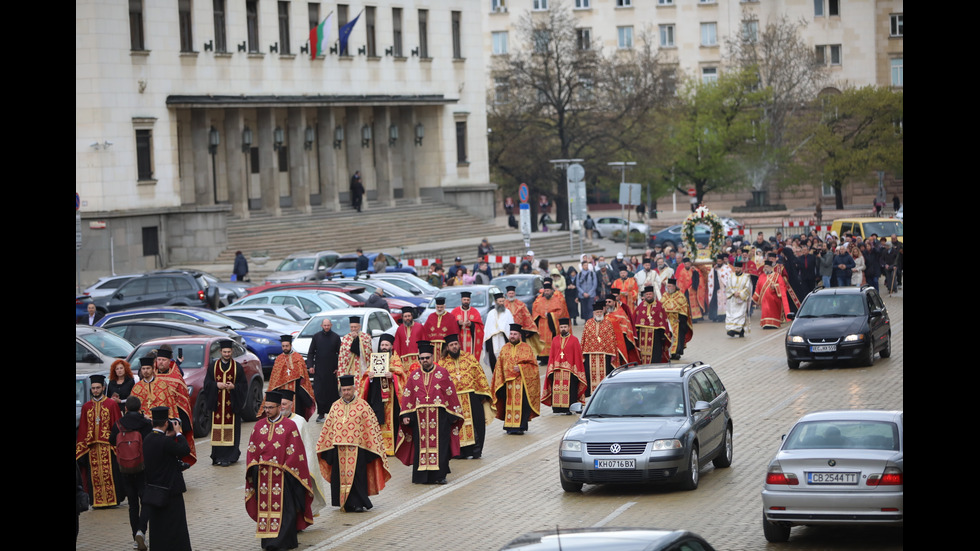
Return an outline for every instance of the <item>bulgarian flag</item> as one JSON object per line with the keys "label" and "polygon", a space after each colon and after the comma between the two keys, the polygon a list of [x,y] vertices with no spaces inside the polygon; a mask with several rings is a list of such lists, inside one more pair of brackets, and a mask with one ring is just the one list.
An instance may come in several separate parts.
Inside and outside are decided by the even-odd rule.
{"label": "bulgarian flag", "polygon": [[316,59],[326,54],[329,47],[329,32],[332,27],[333,17],[333,11],[317,26],[310,30],[311,59]]}

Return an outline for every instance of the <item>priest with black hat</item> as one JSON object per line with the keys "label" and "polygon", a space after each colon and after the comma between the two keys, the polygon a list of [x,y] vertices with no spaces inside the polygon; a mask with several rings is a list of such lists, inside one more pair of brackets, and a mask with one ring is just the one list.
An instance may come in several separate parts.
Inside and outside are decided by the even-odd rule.
{"label": "priest with black hat", "polygon": [[203,409],[211,418],[211,426],[212,464],[226,467],[238,461],[240,457],[240,446],[242,413],[246,406],[246,397],[248,382],[243,367],[233,359],[233,342],[228,339],[219,340],[220,356],[206,371],[203,385],[198,400],[203,400]]}

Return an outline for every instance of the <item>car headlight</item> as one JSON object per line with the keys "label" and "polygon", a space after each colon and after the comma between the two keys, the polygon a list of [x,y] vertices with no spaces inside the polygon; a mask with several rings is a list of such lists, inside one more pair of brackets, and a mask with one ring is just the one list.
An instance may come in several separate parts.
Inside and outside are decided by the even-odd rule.
{"label": "car headlight", "polygon": [[582,445],[580,441],[568,440],[562,440],[560,451],[577,452],[581,452],[582,449]]}
{"label": "car headlight", "polygon": [[273,341],[267,338],[256,338],[255,341],[256,342],[260,344],[267,345],[272,344]]}
{"label": "car headlight", "polygon": [[787,342],[794,343],[803,343],[805,339],[801,336],[800,336],[787,335]]}
{"label": "car headlight", "polygon": [[844,338],[844,342],[852,342],[863,341],[866,335],[862,334],[851,334],[853,335],[848,335]]}
{"label": "car headlight", "polygon": [[667,439],[663,440],[657,440],[653,442],[652,451],[660,451],[676,449],[681,449],[683,446],[680,440],[676,439]]}

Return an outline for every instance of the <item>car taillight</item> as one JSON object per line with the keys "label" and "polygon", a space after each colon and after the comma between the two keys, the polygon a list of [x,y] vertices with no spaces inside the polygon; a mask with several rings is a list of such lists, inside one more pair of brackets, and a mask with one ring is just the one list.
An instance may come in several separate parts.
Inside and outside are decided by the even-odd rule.
{"label": "car taillight", "polygon": [[198,295],[198,299],[202,301],[206,300],[205,299],[205,294],[203,290],[199,290],[197,293]]}
{"label": "car taillight", "polygon": [[870,486],[903,485],[903,473],[896,467],[887,467],[883,473],[869,475],[866,484]]}
{"label": "car taillight", "polygon": [[766,484],[779,485],[798,485],[799,481],[796,475],[791,473],[783,473],[780,467],[774,466],[769,469],[766,476]]}

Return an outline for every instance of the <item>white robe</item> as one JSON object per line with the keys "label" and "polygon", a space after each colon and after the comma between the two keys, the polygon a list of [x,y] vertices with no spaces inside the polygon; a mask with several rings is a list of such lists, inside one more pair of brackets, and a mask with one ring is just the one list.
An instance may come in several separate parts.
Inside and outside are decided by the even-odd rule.
{"label": "white robe", "polygon": [[726,302],[728,282],[734,273],[732,268],[727,264],[720,267],[715,266],[709,271],[708,284],[708,293],[709,301],[713,294],[717,288],[717,315],[726,315]]}
{"label": "white robe", "polygon": [[314,517],[327,503],[325,497],[329,491],[328,482],[323,478],[316,452],[316,447],[320,433],[320,427],[315,423],[310,423],[302,416],[294,413],[288,418],[296,424],[303,442],[313,485],[314,498],[311,507]]}
{"label": "white robe", "polygon": [[664,287],[668,279],[674,277],[674,270],[670,267],[665,265],[661,270],[655,272],[655,284],[654,284],[656,300],[661,302]]}
{"label": "white robe", "polygon": [[[492,347],[495,357],[499,357],[499,353],[503,346],[508,340],[511,324],[515,323],[513,316],[510,311],[505,308],[504,313],[499,314],[494,306],[487,314],[484,325],[484,343],[487,341],[492,341]],[[489,355],[484,352],[480,359],[480,363],[484,368],[486,374],[491,373],[493,366],[489,366]]]}
{"label": "white robe", "polygon": [[750,276],[744,273],[740,275],[732,273],[728,279],[728,285],[726,289],[726,296],[727,300],[726,309],[727,310],[725,323],[726,327],[726,331],[740,331],[748,329],[748,322],[747,315],[749,303],[753,293]]}

